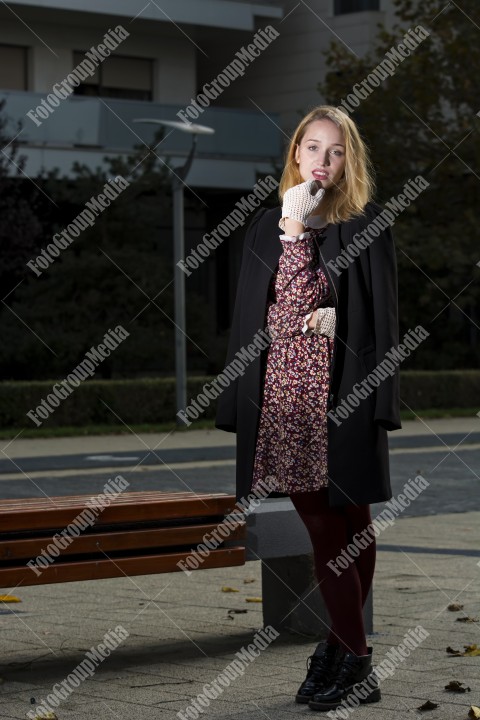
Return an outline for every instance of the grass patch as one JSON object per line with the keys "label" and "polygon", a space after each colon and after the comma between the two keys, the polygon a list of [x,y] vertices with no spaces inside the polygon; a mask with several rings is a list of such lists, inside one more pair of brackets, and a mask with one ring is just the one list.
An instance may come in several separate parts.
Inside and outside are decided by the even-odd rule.
{"label": "grass patch", "polygon": [[418,418],[432,419],[441,418],[471,417],[472,418],[476,416],[479,411],[478,408],[450,408],[446,409],[440,408],[427,409],[419,410],[415,413],[409,410],[401,410],[401,420],[414,420]]}

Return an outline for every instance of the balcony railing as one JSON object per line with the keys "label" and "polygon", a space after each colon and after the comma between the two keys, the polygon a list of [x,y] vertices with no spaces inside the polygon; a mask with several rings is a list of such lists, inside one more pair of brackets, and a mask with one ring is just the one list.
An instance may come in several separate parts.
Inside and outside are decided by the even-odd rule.
{"label": "balcony railing", "polygon": [[[49,148],[80,148],[101,150],[107,152],[126,152],[143,142],[149,142],[154,138],[155,126],[133,123],[134,118],[152,118],[178,120],[177,111],[185,108],[152,102],[78,97],[74,96],[60,102],[59,106],[45,119],[39,118],[41,125],[37,126],[27,113],[38,106],[46,95],[30,92],[0,91],[0,100],[6,99],[4,111],[9,119],[9,129],[12,135],[16,134],[16,124],[19,120],[23,126],[17,140],[30,146]],[[212,107],[205,110],[196,122],[215,128],[215,134],[201,137],[199,144],[199,155],[206,157],[259,160],[269,160],[279,158],[282,151],[281,133],[278,128],[279,120],[275,114],[265,115],[258,111],[216,107]],[[167,130],[157,152],[163,154],[180,154],[188,152],[191,140],[188,134]]]}

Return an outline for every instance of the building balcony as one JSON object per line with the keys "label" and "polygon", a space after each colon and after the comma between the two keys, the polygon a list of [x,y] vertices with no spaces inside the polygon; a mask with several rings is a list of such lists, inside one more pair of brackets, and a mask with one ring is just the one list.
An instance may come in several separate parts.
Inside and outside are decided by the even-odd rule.
{"label": "building balcony", "polygon": [[[103,157],[131,153],[135,146],[152,144],[156,126],[134,123],[137,118],[150,118],[178,120],[176,113],[185,108],[152,102],[97,98],[71,97],[61,102],[46,119],[38,117],[39,125],[27,114],[39,106],[45,95],[31,92],[3,91],[0,95],[0,100],[6,100],[4,112],[9,118],[9,130],[12,137],[17,134],[17,141],[21,146],[21,153],[27,157],[26,173],[33,177],[44,171],[58,167],[61,173],[69,176],[73,162],[77,161],[93,168],[103,164]],[[206,109],[196,122],[215,128],[215,135],[199,136],[197,157],[189,177],[190,183],[199,187],[224,187],[241,189],[251,187],[258,175],[272,172],[275,163],[281,162],[282,140],[278,117],[273,114],[267,115],[258,111],[216,107]],[[182,163],[190,148],[191,135],[165,128],[165,137],[154,151],[162,158],[168,158],[173,167]],[[19,120],[22,126],[20,132],[16,129]]]}
{"label": "building balcony", "polygon": [[206,26],[215,28],[252,31],[255,27],[255,19],[259,17],[271,20],[280,20],[283,16],[282,2],[269,0],[208,0],[162,0],[161,9],[157,3],[145,3],[145,0],[125,0],[121,3],[114,0],[15,0],[10,4],[21,12],[23,17],[34,19],[43,17],[47,13],[61,14],[63,21],[69,13],[72,18],[85,18],[85,15],[111,17],[120,20],[126,18],[130,21],[134,18],[146,23],[175,23],[184,26],[199,27]]}

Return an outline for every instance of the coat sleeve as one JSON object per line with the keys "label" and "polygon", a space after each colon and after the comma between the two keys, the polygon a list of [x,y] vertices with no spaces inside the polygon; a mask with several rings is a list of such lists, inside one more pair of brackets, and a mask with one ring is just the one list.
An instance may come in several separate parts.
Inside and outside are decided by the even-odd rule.
{"label": "coat sleeve", "polygon": [[[236,296],[225,364],[225,368],[233,360],[237,352],[241,348],[240,325],[241,308],[246,276],[246,270],[254,244],[260,219],[267,209],[262,208],[255,215],[246,232],[241,267],[237,287]],[[237,404],[238,378],[231,382],[229,386],[224,389],[218,399],[216,412],[215,427],[228,432],[236,432],[237,426]]]}
{"label": "coat sleeve", "polygon": [[[397,265],[394,243],[390,227],[386,227],[373,241],[368,249],[370,259],[371,281],[377,367],[385,358],[386,353],[399,345],[398,296]],[[374,421],[387,430],[401,429],[400,412],[399,381],[399,368],[397,364],[392,375],[388,375],[376,390],[376,401]],[[381,209],[374,205],[375,210],[369,219],[373,220]]]}

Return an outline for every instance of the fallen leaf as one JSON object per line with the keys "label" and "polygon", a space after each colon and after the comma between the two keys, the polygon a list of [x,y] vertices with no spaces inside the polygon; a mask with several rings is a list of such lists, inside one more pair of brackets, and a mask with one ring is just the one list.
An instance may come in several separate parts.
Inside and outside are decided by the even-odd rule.
{"label": "fallen leaf", "polygon": [[452,692],[454,692],[463,693],[471,690],[471,688],[469,687],[464,687],[462,682],[456,680],[452,680],[445,686],[445,690]]}
{"label": "fallen leaf", "polygon": [[479,621],[478,617],[475,617],[465,616],[463,617],[458,617],[457,616],[456,621],[462,622],[466,622],[470,623],[479,622]]}
{"label": "fallen leaf", "polygon": [[245,598],[245,600],[246,602],[259,603],[263,602],[262,598],[260,597],[249,597]]}
{"label": "fallen leaf", "polygon": [[473,645],[464,645],[465,651],[462,655],[472,657],[475,656],[480,656],[480,648],[475,644],[471,644]]}
{"label": "fallen leaf", "polygon": [[249,584],[255,582],[255,578],[246,578],[243,580],[244,584]]}
{"label": "fallen leaf", "polygon": [[22,602],[20,601],[22,600],[15,596],[9,595],[0,595],[0,602],[9,603],[13,603]]}
{"label": "fallen leaf", "polygon": [[427,700],[424,704],[418,707],[417,709],[421,711],[426,711],[436,709],[438,706],[438,704],[431,702],[433,701]]}
{"label": "fallen leaf", "polygon": [[452,603],[448,605],[447,609],[451,611],[457,611],[462,610],[464,606],[463,604],[456,603]]}
{"label": "fallen leaf", "polygon": [[480,656],[480,648],[475,643],[470,645],[464,645],[465,650],[462,653],[461,651],[452,649],[450,646],[446,648],[446,652],[454,656],[471,657]]}
{"label": "fallen leaf", "polygon": [[462,656],[463,654],[462,652],[458,650],[454,650],[452,647],[448,646],[446,649],[446,652],[451,655],[454,656]]}
{"label": "fallen leaf", "polygon": [[468,716],[471,720],[475,720],[479,718],[480,718],[480,708],[472,705],[469,710],[468,712]]}
{"label": "fallen leaf", "polygon": [[221,589],[221,591],[225,593],[234,592],[239,592],[239,590],[232,587],[227,586],[223,586]]}
{"label": "fallen leaf", "polygon": [[243,614],[248,612],[248,610],[244,609],[229,609],[227,614],[229,618],[233,620],[233,616],[236,614]]}

